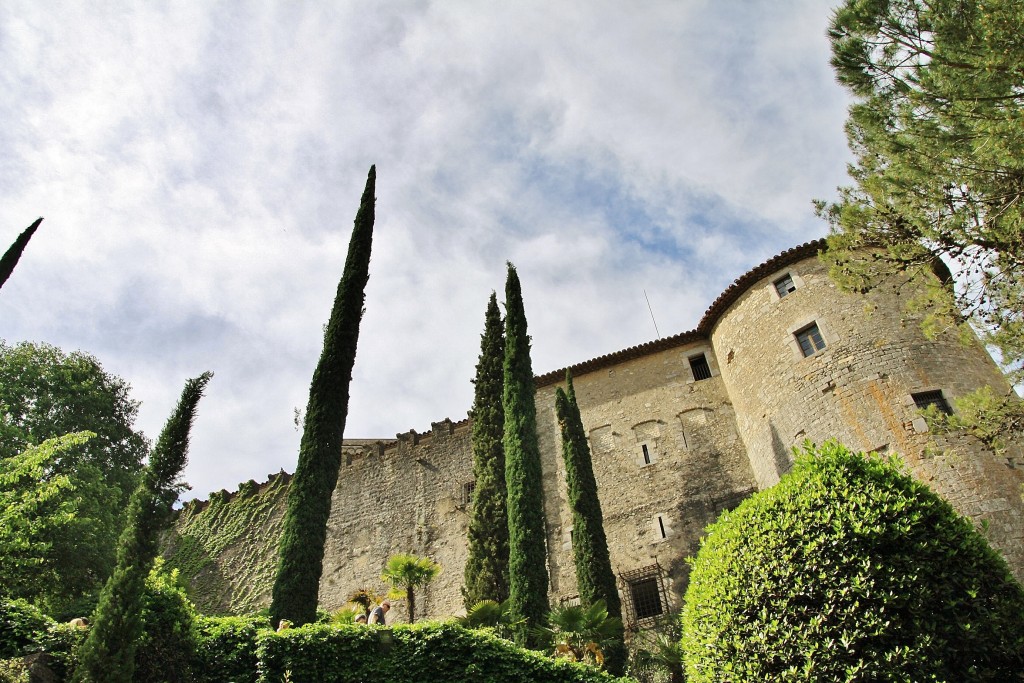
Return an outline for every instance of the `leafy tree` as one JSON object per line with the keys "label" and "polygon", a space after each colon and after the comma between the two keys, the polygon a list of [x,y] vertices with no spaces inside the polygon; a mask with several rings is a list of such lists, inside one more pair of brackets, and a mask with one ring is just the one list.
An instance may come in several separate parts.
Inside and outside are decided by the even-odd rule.
{"label": "leafy tree", "polygon": [[99,468],[108,484],[117,488],[123,498],[111,504],[114,509],[122,508],[133,490],[149,445],[143,434],[132,429],[140,404],[130,398],[131,386],[122,379],[106,372],[95,357],[79,351],[68,354],[50,344],[23,342],[11,347],[0,339],[0,457],[13,457],[29,446],[73,432],[88,431],[96,434],[84,448],[66,452],[54,463],[57,468],[70,475],[84,463]]}
{"label": "leafy tree", "polygon": [[711,525],[694,562],[684,605],[682,648],[688,682],[718,681],[727,670],[732,681],[1015,681],[1024,667],[1024,589],[1013,578],[1006,563],[969,521],[958,515],[946,501],[903,472],[897,461],[857,454],[832,441],[817,448],[808,445],[776,487],[755,494]]}
{"label": "leafy tree", "polygon": [[[556,414],[561,430],[563,457],[566,469],[567,491],[573,521],[572,546],[580,599],[583,605],[589,606],[601,602],[606,606],[607,615],[621,620],[621,603],[610,559],[603,523],[603,517],[589,448],[574,390],[571,372],[567,370],[566,375],[567,390],[557,387],[555,400]],[[624,637],[620,622],[618,641],[606,643],[603,647],[608,670],[617,676],[623,673],[626,656]]]}
{"label": "leafy tree", "polygon": [[[856,160],[849,170],[856,185],[840,189],[840,201],[818,209],[834,226],[825,260],[831,262],[833,276],[846,288],[862,291],[883,282],[889,273],[933,269],[936,254],[957,272],[954,295],[952,277],[945,265],[938,266],[940,277],[914,304],[931,311],[926,324],[932,329],[971,321],[997,350],[1016,381],[1024,379],[1024,237],[1024,31],[1024,5],[1013,0],[846,0],[835,12],[829,32],[836,77],[856,96],[847,123],[847,135]],[[1006,403],[1011,418],[1024,420],[1024,407],[1014,401]],[[1012,419],[1004,425],[1012,433]]]}
{"label": "leafy tree", "polygon": [[[33,587],[25,586],[23,595],[56,612],[80,596],[96,592],[113,570],[117,539],[123,527],[127,499],[134,488],[148,444],[143,434],[133,429],[139,403],[130,399],[130,386],[122,379],[106,372],[94,357],[81,352],[67,354],[52,345],[23,342],[11,347],[0,340],[0,462],[5,469],[18,468],[24,453],[50,439],[87,430],[95,435],[86,441],[61,442],[46,464],[47,482],[66,481],[69,492],[64,503],[74,507],[74,517],[67,524],[53,525],[35,540],[48,546]],[[23,479],[17,489],[25,493],[30,485]]]}
{"label": "leafy tree", "polygon": [[187,381],[177,406],[163,429],[129,504],[127,525],[118,544],[116,569],[102,590],[93,625],[83,646],[79,665],[75,673],[75,680],[86,683],[127,683],[132,681],[136,667],[135,656],[143,631],[144,594],[146,581],[158,552],[160,536],[170,522],[173,505],[185,486],[179,479],[187,461],[189,437],[198,402],[212,374],[208,372]]}
{"label": "leafy tree", "polygon": [[11,275],[29,241],[39,226],[43,219],[39,218],[22,232],[0,259],[0,289]]}
{"label": "leafy tree", "polygon": [[509,561],[507,495],[504,452],[502,443],[504,428],[504,412],[502,403],[504,348],[502,322],[495,294],[491,293],[487,309],[479,359],[476,369],[474,405],[471,411],[475,485],[468,529],[468,550],[464,576],[463,598],[467,609],[483,600],[506,601],[509,594]]}
{"label": "leafy tree", "polygon": [[311,382],[297,467],[291,482],[284,521],[271,607],[271,619],[275,625],[285,618],[299,626],[316,620],[316,611],[331,500],[339,472],[343,434],[348,411],[349,389],[356,353],[371,252],[375,197],[375,167],[371,167],[356,217],[344,269],[325,334],[323,350]]}
{"label": "leafy tree", "polygon": [[390,585],[400,597],[404,597],[407,602],[408,616],[410,624],[415,621],[415,590],[431,582],[441,570],[441,566],[428,558],[407,554],[398,554],[389,558],[380,578]]}
{"label": "leafy tree", "polygon": [[601,667],[605,662],[605,648],[619,646],[622,641],[623,626],[620,619],[609,614],[603,600],[599,600],[589,606],[575,605],[567,605],[559,607],[549,612],[546,626],[539,626],[534,629],[540,639],[548,643],[553,649],[553,655],[575,661],[588,663]]}
{"label": "leafy tree", "polygon": [[505,419],[503,442],[506,461],[506,481],[508,490],[510,607],[514,620],[523,620],[526,626],[517,633],[517,643],[533,647],[536,643],[533,631],[529,627],[543,624],[548,608],[548,583],[543,508],[542,473],[536,427],[535,383],[530,356],[530,344],[520,284],[514,265],[508,263],[506,287],[505,350],[503,369],[503,403]]}
{"label": "leafy tree", "polygon": [[108,532],[116,527],[113,512],[101,504],[112,496],[93,467],[79,472],[73,477],[54,470],[53,464],[63,454],[84,444],[93,435],[89,432],[78,432],[44,441],[16,456],[0,459],[0,583],[7,594],[32,600],[55,612],[75,598],[97,577],[88,575],[103,564],[104,549],[96,545],[108,541]]}

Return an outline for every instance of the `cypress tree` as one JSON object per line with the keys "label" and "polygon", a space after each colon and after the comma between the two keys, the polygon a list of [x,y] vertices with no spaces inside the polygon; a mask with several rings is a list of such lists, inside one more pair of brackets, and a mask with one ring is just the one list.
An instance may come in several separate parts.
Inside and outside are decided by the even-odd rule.
{"label": "cypress tree", "polygon": [[506,460],[506,480],[508,491],[510,597],[508,606],[514,620],[524,620],[524,626],[517,631],[516,640],[520,645],[533,646],[541,645],[529,628],[543,624],[548,608],[548,580],[546,564],[545,526],[543,512],[542,474],[536,428],[535,383],[530,356],[530,342],[519,280],[514,266],[509,262],[506,289],[506,304],[503,402],[505,421],[503,442]]}
{"label": "cypress tree", "polygon": [[0,288],[5,283],[12,273],[22,254],[26,246],[43,219],[40,217],[22,232],[0,259]]}
{"label": "cypress tree", "polygon": [[285,618],[298,626],[315,620],[326,535],[326,529],[340,465],[342,442],[348,407],[350,385],[363,309],[371,249],[374,218],[375,167],[371,167],[356,217],[344,269],[325,334],[322,353],[312,378],[297,466],[290,485],[270,610],[273,624]]}
{"label": "cypress tree", "polygon": [[[557,387],[555,400],[557,417],[561,431],[563,456],[566,468],[567,490],[573,521],[572,546],[580,599],[583,605],[589,606],[603,599],[609,616],[621,619],[621,603],[611,565],[591,456],[574,390],[571,372],[566,370],[567,391]],[[625,649],[621,624],[615,645],[606,647],[605,666],[613,674],[622,675],[625,663]]]}
{"label": "cypress tree", "polygon": [[189,437],[198,402],[213,373],[207,372],[187,382],[175,410],[167,422],[142,473],[141,481],[130,499],[127,514],[127,525],[119,541],[116,568],[101,592],[92,627],[83,646],[74,680],[86,683],[129,683],[134,679],[136,647],[142,634],[143,594],[146,580],[158,552],[160,535],[167,527],[171,518],[173,504],[185,486],[177,481],[187,461]]}
{"label": "cypress tree", "polygon": [[505,475],[505,459],[503,447],[504,413],[502,402],[504,350],[505,346],[501,318],[496,297],[492,291],[486,312],[484,332],[481,336],[481,351],[476,369],[474,405],[471,411],[475,485],[468,531],[468,553],[464,576],[463,598],[467,611],[482,600],[505,601],[509,594],[509,560],[507,498]]}

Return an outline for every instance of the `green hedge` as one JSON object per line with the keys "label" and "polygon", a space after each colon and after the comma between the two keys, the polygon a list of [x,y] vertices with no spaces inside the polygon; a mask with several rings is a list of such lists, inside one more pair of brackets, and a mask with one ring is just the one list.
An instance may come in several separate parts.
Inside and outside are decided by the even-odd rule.
{"label": "green hedge", "polygon": [[927,487],[907,476],[896,462],[853,453],[832,441],[817,449],[807,446],[792,470],[777,486],[756,494],[707,529],[707,535],[693,565],[684,608],[682,646],[688,682],[721,681],[1017,681],[1024,670],[1024,591],[1010,574],[1006,564],[974,527]]}
{"label": "green hedge", "polygon": [[459,682],[486,683],[609,683],[620,680],[588,666],[548,658],[531,651],[523,650],[506,641],[489,634],[465,629],[453,623],[426,623],[383,628],[350,625],[340,626],[312,625],[279,633],[265,633],[257,637],[260,666],[260,683],[282,683],[287,675],[292,683],[346,683],[350,681],[387,681],[391,683]]}
{"label": "green hedge", "polygon": [[197,633],[197,643],[194,668],[198,683],[222,683],[227,680],[236,683],[257,683],[257,655],[256,650],[257,636],[261,631],[270,632],[271,628],[268,616],[251,616],[235,617],[198,617],[196,621]]}

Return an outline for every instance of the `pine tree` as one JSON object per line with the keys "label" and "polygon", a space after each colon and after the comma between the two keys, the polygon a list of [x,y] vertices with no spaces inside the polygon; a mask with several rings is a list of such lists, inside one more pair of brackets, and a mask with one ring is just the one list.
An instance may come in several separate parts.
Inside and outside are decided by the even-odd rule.
{"label": "pine tree", "polygon": [[84,644],[74,678],[85,683],[129,683],[134,679],[136,647],[142,634],[142,612],[145,583],[158,552],[160,535],[169,524],[173,506],[184,486],[178,479],[187,461],[189,437],[198,402],[213,373],[207,372],[187,382],[174,412],[167,422],[151,454],[140,483],[129,502],[127,526],[119,541],[116,568],[101,592],[92,627]]}
{"label": "pine tree", "polygon": [[[571,372],[566,370],[567,391],[557,387],[555,401],[557,418],[561,429],[563,456],[566,468],[567,490],[573,521],[572,546],[581,603],[587,607],[603,600],[609,617],[621,619],[621,603],[611,565],[591,456],[574,390]],[[614,675],[622,675],[625,663],[625,646],[620,622],[615,641],[605,647],[605,666]]]}
{"label": "pine tree", "polygon": [[[927,286],[909,302],[912,308],[927,312],[924,330],[928,333],[959,326],[967,339],[982,331],[985,344],[995,348],[1013,384],[1024,380],[1024,184],[1024,36],[1024,4],[1018,1],[944,0],[845,0],[835,9],[829,32],[836,78],[855,96],[845,130],[856,161],[849,167],[854,186],[842,188],[836,203],[818,202],[819,213],[833,224],[825,260],[830,263],[832,277],[849,290],[864,291],[908,274],[929,273],[918,280]],[[1024,436],[1024,406],[1009,388],[1002,397],[973,395],[973,407],[989,404],[967,428],[996,436],[990,447]]]}
{"label": "pine tree", "polygon": [[467,611],[482,600],[505,601],[509,594],[509,563],[507,493],[505,478],[505,459],[503,447],[504,413],[502,404],[504,345],[502,322],[495,293],[491,293],[486,313],[484,331],[481,337],[481,350],[476,370],[474,403],[471,413],[475,484],[468,531],[468,553],[464,576],[463,598]]}
{"label": "pine tree", "polygon": [[536,428],[535,383],[530,356],[530,342],[519,280],[514,266],[509,262],[506,286],[506,305],[503,403],[505,422],[503,442],[506,460],[506,482],[508,487],[510,611],[515,621],[524,620],[524,627],[518,629],[516,639],[519,644],[529,646],[540,645],[529,627],[542,625],[548,610],[548,580],[546,564],[545,526],[543,512],[542,474]]}
{"label": "pine tree", "polygon": [[0,259],[0,288],[5,283],[12,273],[22,254],[26,246],[43,219],[39,218],[22,232],[11,246]]}
{"label": "pine tree", "polygon": [[273,623],[286,619],[299,626],[315,620],[328,520],[340,465],[342,442],[348,408],[349,392],[368,277],[374,219],[375,167],[371,167],[355,221],[343,274],[325,333],[322,353],[312,378],[297,466],[290,486],[270,610]]}

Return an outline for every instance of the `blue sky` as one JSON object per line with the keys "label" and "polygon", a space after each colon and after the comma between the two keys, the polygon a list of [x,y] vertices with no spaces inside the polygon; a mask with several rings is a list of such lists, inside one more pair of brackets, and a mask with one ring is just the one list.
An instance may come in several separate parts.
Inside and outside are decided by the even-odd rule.
{"label": "blue sky", "polygon": [[375,243],[346,437],[382,438],[467,414],[487,297],[503,290],[506,260],[520,272],[538,374],[654,339],[645,290],[664,336],[692,329],[715,297],[743,272],[778,252],[827,233],[810,200],[834,197],[849,158],[842,130],[848,98],[832,77],[825,34],[830,10],[820,2],[557,2],[486,3],[410,1],[374,4],[348,2],[2,3],[0,9],[0,244],[8,244],[39,215],[46,218],[0,296],[0,339],[47,342],[96,354],[106,369],[127,379],[142,406],[137,426],[155,438],[187,378],[209,369],[217,373],[199,410],[186,477],[196,497],[295,465],[299,437],[292,411],[304,405],[362,187],[371,163],[378,169]]}

